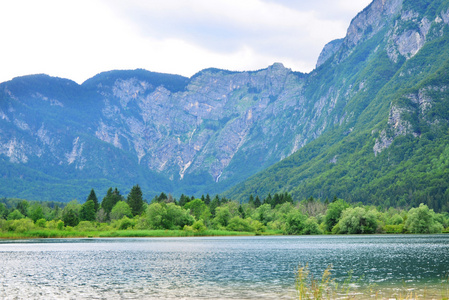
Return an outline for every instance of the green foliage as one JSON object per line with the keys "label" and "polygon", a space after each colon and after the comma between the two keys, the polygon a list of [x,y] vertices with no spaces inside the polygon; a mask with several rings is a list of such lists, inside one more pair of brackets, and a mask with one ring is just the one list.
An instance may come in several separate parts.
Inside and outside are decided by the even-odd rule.
{"label": "green foliage", "polygon": [[201,220],[199,219],[207,220],[211,214],[210,213],[208,206],[200,199],[194,199],[184,205],[184,208],[190,210],[190,213],[194,216],[196,220]]}
{"label": "green foliage", "polygon": [[80,213],[80,220],[83,221],[95,221],[96,215],[96,208],[94,200],[88,200],[81,206]]}
{"label": "green foliage", "polygon": [[304,227],[302,231],[302,234],[309,235],[316,235],[323,234],[323,230],[320,227],[317,221],[314,217],[309,217],[304,223]]}
{"label": "green foliage", "polygon": [[63,210],[62,215],[62,222],[63,220],[65,226],[68,226],[73,227],[77,226],[80,221],[80,215],[79,217],[81,207],[77,201],[73,200],[73,201],[69,202]]}
{"label": "green foliage", "polygon": [[339,222],[342,212],[349,207],[349,204],[345,201],[341,199],[337,199],[339,200],[334,201],[328,205],[328,208],[325,217],[325,221],[326,231],[331,232],[333,227]]}
{"label": "green foliage", "polygon": [[22,215],[26,216],[27,214],[28,209],[30,205],[28,201],[24,200],[23,200],[18,203],[16,208]]}
{"label": "green foliage", "polygon": [[144,207],[143,208],[144,203],[142,193],[142,191],[139,185],[134,185],[136,186],[133,186],[128,196],[127,201],[128,205],[130,206],[131,210],[133,216],[140,215],[143,213]]}
{"label": "green foliage", "polygon": [[34,203],[28,208],[28,212],[27,216],[28,216],[35,222],[39,219],[45,218],[44,217],[44,215],[43,208],[40,203],[36,202]]}
{"label": "green foliage", "polygon": [[130,219],[126,216],[121,219],[117,221],[117,226],[119,230],[126,230],[134,227],[136,223],[135,222],[134,220]]}
{"label": "green foliage", "polygon": [[17,209],[13,210],[9,215],[8,213],[7,219],[10,220],[17,220],[25,218],[25,216]]}
{"label": "green foliage", "polygon": [[110,213],[110,219],[113,220],[117,220],[121,219],[126,216],[126,217],[130,218],[134,216],[133,215],[130,207],[127,203],[123,201],[120,201],[115,204]]}
{"label": "green foliage", "polygon": [[286,224],[286,228],[287,234],[292,235],[297,235],[302,234],[305,227],[306,220],[307,218],[298,210],[292,210],[287,216]]}
{"label": "green foliage", "polygon": [[377,229],[378,221],[376,212],[372,210],[367,210],[361,207],[357,207],[353,208],[350,207],[345,209],[342,213],[341,218],[338,223],[338,233],[347,234],[368,234],[375,233]]}
{"label": "green foliage", "polygon": [[228,224],[226,227],[227,230],[234,231],[254,232],[255,230],[250,224],[249,220],[243,219],[237,215],[229,220]]}
{"label": "green foliage", "polygon": [[63,230],[65,223],[64,225],[64,221],[60,220],[59,220],[56,225],[58,230]]}
{"label": "green foliage", "polygon": [[46,220],[42,218],[43,219],[38,219],[35,223],[36,226],[41,228],[45,228],[46,226],[47,221]]}
{"label": "green foliage", "polygon": [[215,216],[214,220],[215,224],[216,224],[221,227],[227,227],[231,218],[231,214],[229,208],[227,207],[217,207],[215,211]]}
{"label": "green foliage", "polygon": [[86,201],[87,203],[90,199],[91,200],[94,202],[94,206],[95,212],[97,212],[99,208],[100,205],[99,204],[98,199],[95,192],[93,188],[92,188],[88,197]]}
{"label": "green foliage", "polygon": [[106,195],[103,199],[101,205],[101,209],[102,207],[105,211],[105,212],[109,214],[117,202],[122,201],[122,197],[120,194],[120,193],[116,187],[113,191],[112,188],[109,188]]}
{"label": "green foliage", "polygon": [[189,212],[176,205],[173,203],[153,203],[148,206],[146,213],[146,218],[150,229],[180,229],[187,225],[189,226],[193,224],[194,219],[189,213]]}
{"label": "green foliage", "polygon": [[443,227],[436,219],[435,212],[431,209],[428,208],[428,206],[421,203],[418,208],[410,208],[407,219],[405,223],[405,227],[408,232],[413,233],[440,233],[443,231]]}
{"label": "green foliage", "polygon": [[199,221],[195,221],[192,226],[192,229],[197,232],[203,232],[208,229],[207,228],[204,224],[203,221],[204,220],[197,220]]}

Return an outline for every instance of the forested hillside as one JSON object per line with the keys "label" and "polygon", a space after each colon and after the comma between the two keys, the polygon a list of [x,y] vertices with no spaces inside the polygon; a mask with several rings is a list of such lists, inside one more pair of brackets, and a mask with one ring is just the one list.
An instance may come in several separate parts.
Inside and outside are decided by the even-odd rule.
{"label": "forested hillside", "polygon": [[[449,192],[447,183],[449,178],[448,158],[449,150],[449,92],[449,34],[447,20],[449,5],[447,1],[397,1],[400,8],[389,20],[385,20],[384,27],[366,37],[365,41],[355,47],[347,58],[341,58],[345,51],[343,47],[321,67],[330,70],[329,80],[339,78],[343,82],[352,79],[352,90],[344,109],[348,118],[342,123],[324,134],[287,159],[257,175],[232,190],[226,195],[243,199],[251,193],[263,195],[279,190],[288,191],[298,198],[311,196],[322,198],[337,196],[351,201],[396,206],[418,205],[423,202],[438,210],[449,210]],[[370,11],[367,9],[353,21],[353,25]],[[324,78],[317,82],[327,82]]]}

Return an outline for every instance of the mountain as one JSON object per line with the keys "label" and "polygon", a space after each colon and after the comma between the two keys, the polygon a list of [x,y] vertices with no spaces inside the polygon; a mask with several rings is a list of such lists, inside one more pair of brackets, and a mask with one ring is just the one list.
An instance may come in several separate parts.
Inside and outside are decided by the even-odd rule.
{"label": "mountain", "polygon": [[[313,139],[319,129],[316,121],[310,120],[305,128],[299,129],[296,125],[306,113],[306,107],[300,108],[304,99],[298,94],[305,75],[293,72],[278,63],[266,69],[254,72],[235,72],[213,69],[203,70],[191,78],[150,72],[143,70],[104,72],[79,85],[69,80],[41,75],[20,77],[0,85],[0,165],[2,170],[0,195],[32,199],[69,201],[72,197],[83,198],[92,187],[104,191],[111,185],[126,190],[138,182],[150,197],[162,191],[178,194],[182,193],[219,192],[291,154],[309,139]],[[292,142],[289,137],[299,134],[303,137]]]}
{"label": "mountain", "polygon": [[424,202],[438,209],[446,208],[449,199],[446,148],[449,130],[447,102],[449,51],[449,0],[375,0],[352,20],[345,38],[330,42],[324,47],[315,70],[308,74],[293,72],[278,62],[261,71],[237,72],[215,69],[206,69],[189,78],[140,70],[112,71],[99,74],[80,85],[69,80],[41,75],[25,76],[0,84],[0,196],[45,200],[67,201],[73,198],[84,199],[94,187],[100,195],[110,186],[116,186],[125,193],[138,182],[148,199],[163,191],[178,194],[221,193],[244,202],[251,194],[263,197],[270,193],[290,191],[296,199],[312,196],[323,199],[336,196],[353,201],[386,205],[406,205]]}
{"label": "mountain", "polygon": [[449,126],[449,1],[375,0],[353,20],[344,39],[333,42],[325,47],[315,70],[309,74],[304,82],[304,95],[325,109],[320,112],[335,113],[335,118],[327,118],[327,130],[321,135],[291,156],[228,191],[227,196],[242,200],[253,194],[264,196],[270,193],[289,191],[296,198],[314,197],[323,199],[337,196],[351,201],[369,203],[385,206],[404,206],[425,203],[438,210],[449,210]]}

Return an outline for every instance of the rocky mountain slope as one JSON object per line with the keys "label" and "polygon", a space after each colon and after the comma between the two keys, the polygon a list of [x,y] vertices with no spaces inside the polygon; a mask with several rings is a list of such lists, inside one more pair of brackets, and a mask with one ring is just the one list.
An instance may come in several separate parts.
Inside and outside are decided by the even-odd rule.
{"label": "rocky mountain slope", "polygon": [[[278,62],[263,70],[251,72],[236,72],[214,69],[203,70],[191,78],[150,72],[142,70],[104,72],[79,85],[69,80],[39,75],[22,77],[0,84],[0,195],[46,200],[84,199],[92,187],[102,193],[110,186],[116,186],[125,191],[138,182],[149,199],[161,191],[181,194],[219,193],[231,188],[226,194],[244,201],[251,193],[265,196],[269,192],[290,191],[298,198],[313,195],[320,198],[338,196],[359,201],[407,201],[424,197],[432,199],[447,192],[445,187],[436,192],[412,187],[399,178],[408,161],[424,148],[421,144],[441,144],[447,132],[446,98],[446,73],[448,46],[449,2],[441,0],[375,0],[353,19],[345,38],[334,41],[325,46],[314,71],[308,74],[295,73]],[[420,175],[422,188],[444,171],[430,175]],[[263,170],[248,181],[240,182]]]}
{"label": "rocky mountain slope", "polygon": [[270,192],[289,191],[297,198],[313,196],[322,199],[336,196],[350,200],[386,206],[393,205],[418,205],[423,202],[439,210],[449,210],[449,192],[447,183],[449,179],[447,155],[449,151],[449,90],[449,1],[423,1],[379,0],[372,3],[353,20],[344,39],[325,47],[322,57],[329,57],[326,61],[319,61],[317,69],[307,76],[304,90],[324,95],[323,102],[334,100],[336,109],[341,109],[341,118],[334,127],[290,157],[229,191],[227,195],[243,200],[251,194],[266,195]]}

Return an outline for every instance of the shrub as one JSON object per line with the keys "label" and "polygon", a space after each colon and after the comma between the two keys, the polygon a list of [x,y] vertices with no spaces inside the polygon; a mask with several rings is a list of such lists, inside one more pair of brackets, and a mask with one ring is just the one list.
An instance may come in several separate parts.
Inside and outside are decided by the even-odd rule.
{"label": "shrub", "polygon": [[302,232],[302,234],[310,235],[314,235],[323,234],[323,231],[318,224],[316,219],[313,217],[311,217],[307,219],[304,224],[304,228]]}
{"label": "shrub", "polygon": [[24,219],[16,220],[12,221],[12,223],[10,229],[11,229],[16,232],[22,233],[30,230],[34,228],[34,222],[30,219],[26,218]]}
{"label": "shrub", "polygon": [[57,229],[59,230],[63,230],[64,228],[64,222],[61,220],[59,220],[56,225]]}
{"label": "shrub", "polygon": [[45,228],[47,223],[47,221],[45,219],[41,218],[42,219],[38,219],[35,223],[35,225],[41,228]]}
{"label": "shrub", "polygon": [[207,230],[207,229],[202,220],[198,220],[200,221],[195,221],[192,226],[192,229],[197,232],[202,232],[206,230]]}
{"label": "shrub", "polygon": [[237,216],[235,216],[229,220],[229,223],[226,228],[231,231],[250,232],[256,231],[255,230],[246,219],[243,219]]}
{"label": "shrub", "polygon": [[92,222],[88,221],[81,221],[76,227],[77,230],[82,231],[95,231],[96,229],[96,224]]}
{"label": "shrub", "polygon": [[125,230],[129,228],[133,228],[135,224],[135,221],[125,216],[120,220],[119,221],[119,225],[118,229],[123,230]]}

